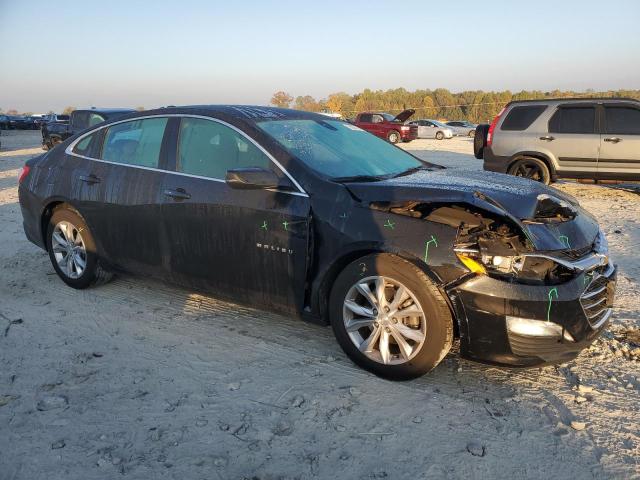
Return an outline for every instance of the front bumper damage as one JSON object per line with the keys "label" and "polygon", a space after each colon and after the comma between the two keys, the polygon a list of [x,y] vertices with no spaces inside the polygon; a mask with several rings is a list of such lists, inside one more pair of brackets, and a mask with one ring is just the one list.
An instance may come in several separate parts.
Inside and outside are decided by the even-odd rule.
{"label": "front bumper damage", "polygon": [[571,263],[579,273],[570,281],[552,286],[512,283],[482,275],[472,277],[468,280],[451,288],[447,292],[459,321],[462,356],[475,360],[502,365],[523,366],[534,366],[542,364],[564,362],[575,358],[581,350],[589,346],[605,328],[611,316],[617,271],[615,265],[609,262],[607,257],[599,254],[591,254]]}

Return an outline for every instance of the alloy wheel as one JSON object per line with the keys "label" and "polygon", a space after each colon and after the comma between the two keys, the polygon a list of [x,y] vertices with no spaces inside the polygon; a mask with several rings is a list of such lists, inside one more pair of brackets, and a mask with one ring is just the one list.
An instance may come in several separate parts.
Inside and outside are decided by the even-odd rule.
{"label": "alloy wheel", "polygon": [[59,268],[68,278],[75,279],[80,278],[86,269],[87,257],[86,246],[79,229],[71,223],[67,221],[60,221],[55,227],[52,233],[51,244],[53,253],[57,264]]}
{"label": "alloy wheel", "polygon": [[539,165],[533,162],[521,161],[513,173],[516,176],[522,177],[537,181],[542,181],[544,177],[542,170]]}
{"label": "alloy wheel", "polygon": [[348,335],[355,346],[369,359],[386,365],[403,364],[412,359],[420,350],[426,338],[426,319],[422,308],[413,292],[400,283],[388,277],[372,276],[360,280],[350,288],[344,300],[343,313],[343,322]]}

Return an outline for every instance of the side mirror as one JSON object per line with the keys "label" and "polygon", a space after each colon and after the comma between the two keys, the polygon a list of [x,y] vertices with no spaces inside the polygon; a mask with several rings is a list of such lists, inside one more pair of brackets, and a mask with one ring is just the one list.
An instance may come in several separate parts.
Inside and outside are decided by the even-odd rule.
{"label": "side mirror", "polygon": [[260,189],[277,188],[279,185],[279,178],[271,170],[255,167],[243,168],[231,169],[226,172],[225,182],[232,188],[237,189]]}

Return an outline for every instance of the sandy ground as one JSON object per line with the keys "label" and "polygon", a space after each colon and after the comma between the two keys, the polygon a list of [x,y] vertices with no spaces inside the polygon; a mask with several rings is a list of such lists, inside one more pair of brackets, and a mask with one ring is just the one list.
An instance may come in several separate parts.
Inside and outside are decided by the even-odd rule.
{"label": "sandy ground", "polygon": [[[605,187],[564,183],[557,186],[577,196],[601,221],[620,269],[617,305],[610,330],[573,363],[537,369],[518,370],[494,368],[463,361],[453,352],[430,374],[412,382],[390,383],[356,368],[339,349],[329,329],[218,301],[210,297],[144,279],[121,276],[104,287],[82,291],[71,290],[56,277],[46,254],[24,239],[15,178],[24,160],[39,153],[37,132],[3,132],[0,159],[0,455],[0,480],[136,478],[147,479],[334,478],[511,478],[640,478],[640,374],[639,351],[640,304],[638,293],[640,274],[640,189],[632,187]],[[471,141],[464,138],[445,141],[415,141],[406,147],[424,158],[457,168],[482,168],[471,155]]]}

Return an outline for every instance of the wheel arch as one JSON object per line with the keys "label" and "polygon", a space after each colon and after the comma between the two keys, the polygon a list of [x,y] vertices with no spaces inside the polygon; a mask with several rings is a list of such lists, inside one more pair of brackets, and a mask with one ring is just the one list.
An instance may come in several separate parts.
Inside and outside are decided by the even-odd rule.
{"label": "wheel arch", "polygon": [[448,305],[452,316],[454,319],[454,328],[456,335],[459,329],[457,316],[444,289],[441,282],[436,274],[421,259],[406,251],[383,246],[356,247],[355,248],[343,253],[334,259],[331,264],[319,277],[312,292],[311,310],[317,313],[323,324],[330,325],[329,314],[329,298],[331,293],[331,289],[338,275],[351,263],[370,254],[383,254],[394,255],[410,263],[425,273],[438,289]]}
{"label": "wheel arch", "polygon": [[58,197],[54,197],[44,202],[44,206],[40,214],[40,235],[46,251],[47,249],[47,241],[46,236],[49,222],[55,210],[63,206],[67,206],[81,217],[86,222],[85,218],[71,202],[64,198]]}
{"label": "wheel arch", "polygon": [[515,163],[519,160],[523,159],[527,157],[535,158],[544,162],[549,170],[551,177],[554,182],[557,177],[557,172],[555,163],[552,160],[547,154],[537,151],[523,151],[512,155],[509,161],[507,168],[507,173]]}

